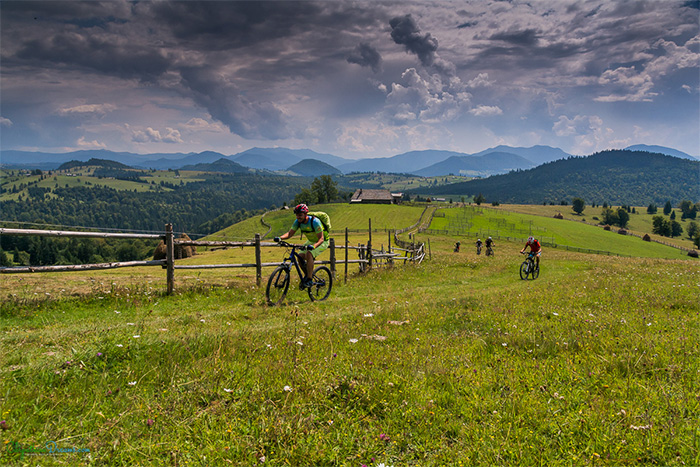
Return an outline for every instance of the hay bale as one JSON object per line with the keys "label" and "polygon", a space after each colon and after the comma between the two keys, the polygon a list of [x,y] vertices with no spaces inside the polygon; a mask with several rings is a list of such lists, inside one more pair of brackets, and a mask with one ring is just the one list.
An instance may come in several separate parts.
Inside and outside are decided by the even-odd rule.
{"label": "hay bale", "polygon": [[153,260],[161,260],[166,259],[166,252],[167,252],[165,243],[162,239],[154,251]]}
{"label": "hay bale", "polygon": [[649,234],[645,234],[642,238],[642,240],[647,242],[651,242],[651,238]]}
{"label": "hay bale", "polygon": [[[191,257],[196,254],[196,246],[182,246],[176,245],[175,250],[175,259],[181,259]],[[191,239],[186,233],[182,233],[178,239],[186,241],[191,241]]]}
{"label": "hay bale", "polygon": [[607,231],[611,231],[612,230],[610,225],[606,225],[602,228]]}
{"label": "hay bale", "polygon": [[554,215],[554,218],[559,219],[564,219],[564,216],[560,213],[558,213]]}
{"label": "hay bale", "polygon": [[618,230],[618,234],[625,235],[627,235],[628,231],[622,228]]}
{"label": "hay bale", "polygon": [[[174,250],[174,259],[181,259],[191,257],[196,254],[196,246],[185,246],[175,245]],[[159,260],[166,259],[166,247],[165,243],[162,239],[154,251],[153,260]],[[191,238],[186,234],[184,233],[179,236],[180,241],[181,240],[191,241]]]}
{"label": "hay bale", "polygon": [[690,250],[688,253],[688,256],[695,258],[698,258],[699,256],[699,255],[698,251],[694,250]]}

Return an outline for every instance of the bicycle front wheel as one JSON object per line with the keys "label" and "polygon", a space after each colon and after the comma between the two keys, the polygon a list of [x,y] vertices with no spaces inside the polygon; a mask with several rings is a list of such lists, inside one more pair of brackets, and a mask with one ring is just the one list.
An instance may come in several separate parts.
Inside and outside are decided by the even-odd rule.
{"label": "bicycle front wheel", "polygon": [[527,280],[528,276],[530,272],[530,268],[529,261],[525,261],[521,264],[520,269],[520,276],[522,280]]}
{"label": "bicycle front wheel", "polygon": [[331,272],[326,266],[319,266],[313,272],[313,284],[307,290],[311,301],[321,301],[326,299],[330,295],[332,288],[332,277]]}
{"label": "bicycle front wheel", "polygon": [[278,266],[274,271],[269,278],[266,290],[267,303],[272,306],[280,304],[284,299],[288,290],[290,282],[290,269],[283,266]]}

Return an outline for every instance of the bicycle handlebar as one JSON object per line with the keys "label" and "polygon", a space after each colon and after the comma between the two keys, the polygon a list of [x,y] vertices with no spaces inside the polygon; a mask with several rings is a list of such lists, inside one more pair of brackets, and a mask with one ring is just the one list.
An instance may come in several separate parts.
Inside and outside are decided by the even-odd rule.
{"label": "bicycle handlebar", "polygon": [[277,242],[279,246],[287,247],[296,249],[303,250],[305,249],[305,245],[293,244],[287,242],[283,240],[281,240]]}

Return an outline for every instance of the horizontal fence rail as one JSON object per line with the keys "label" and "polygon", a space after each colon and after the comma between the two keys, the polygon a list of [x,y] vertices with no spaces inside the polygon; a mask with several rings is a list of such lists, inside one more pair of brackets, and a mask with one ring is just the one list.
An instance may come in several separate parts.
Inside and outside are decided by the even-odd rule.
{"label": "horizontal fence rail", "polygon": [[[237,242],[231,241],[196,241],[184,239],[175,239],[172,224],[166,224],[165,234],[149,234],[46,230],[0,228],[0,235],[21,235],[56,237],[106,238],[125,239],[161,239],[165,245],[166,259],[135,261],[113,262],[73,265],[28,266],[0,267],[0,274],[59,272],[70,272],[92,270],[103,270],[128,267],[159,266],[166,270],[167,293],[173,293],[175,280],[174,271],[179,270],[236,268],[255,268],[257,285],[261,284],[262,278],[261,271],[263,267],[276,267],[284,262],[262,262],[261,247],[279,247],[278,243],[262,242],[260,234],[256,234],[254,241]],[[371,249],[372,230],[370,221],[368,245],[351,246],[348,242],[348,228],[345,232],[345,244],[337,246],[334,239],[330,239],[330,260],[317,260],[315,264],[330,265],[332,275],[336,276],[336,265],[345,263],[345,279],[347,282],[348,264],[359,264],[361,272],[376,267],[391,265],[398,260],[421,262],[424,256],[422,244],[408,248],[395,248],[388,251]],[[255,263],[225,264],[184,265],[175,265],[175,246],[181,247],[192,246],[200,246],[220,248],[239,247],[255,247]],[[345,250],[345,260],[336,259],[336,250]],[[348,259],[348,252],[353,250],[357,252],[359,259]],[[403,257],[394,251],[404,252]]]}

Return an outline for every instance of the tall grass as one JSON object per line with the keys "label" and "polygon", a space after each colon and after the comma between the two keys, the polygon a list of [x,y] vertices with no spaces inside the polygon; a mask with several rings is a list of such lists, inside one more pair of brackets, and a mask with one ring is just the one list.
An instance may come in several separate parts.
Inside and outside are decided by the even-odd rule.
{"label": "tall grass", "polygon": [[[452,239],[431,238],[432,260],[419,265],[379,270],[338,283],[328,301],[311,303],[300,290],[291,290],[285,307],[268,308],[253,281],[231,288],[202,286],[167,297],[136,283],[73,297],[30,299],[3,297],[0,326],[1,416],[0,463],[22,465],[543,465],[695,465],[700,463],[699,419],[700,326],[700,272],[693,262],[655,259],[610,258],[547,250],[539,280],[524,282],[517,275],[519,244],[499,244],[494,258],[451,252]],[[28,454],[29,447],[41,447],[54,440],[59,448],[89,449],[90,453]]]}

